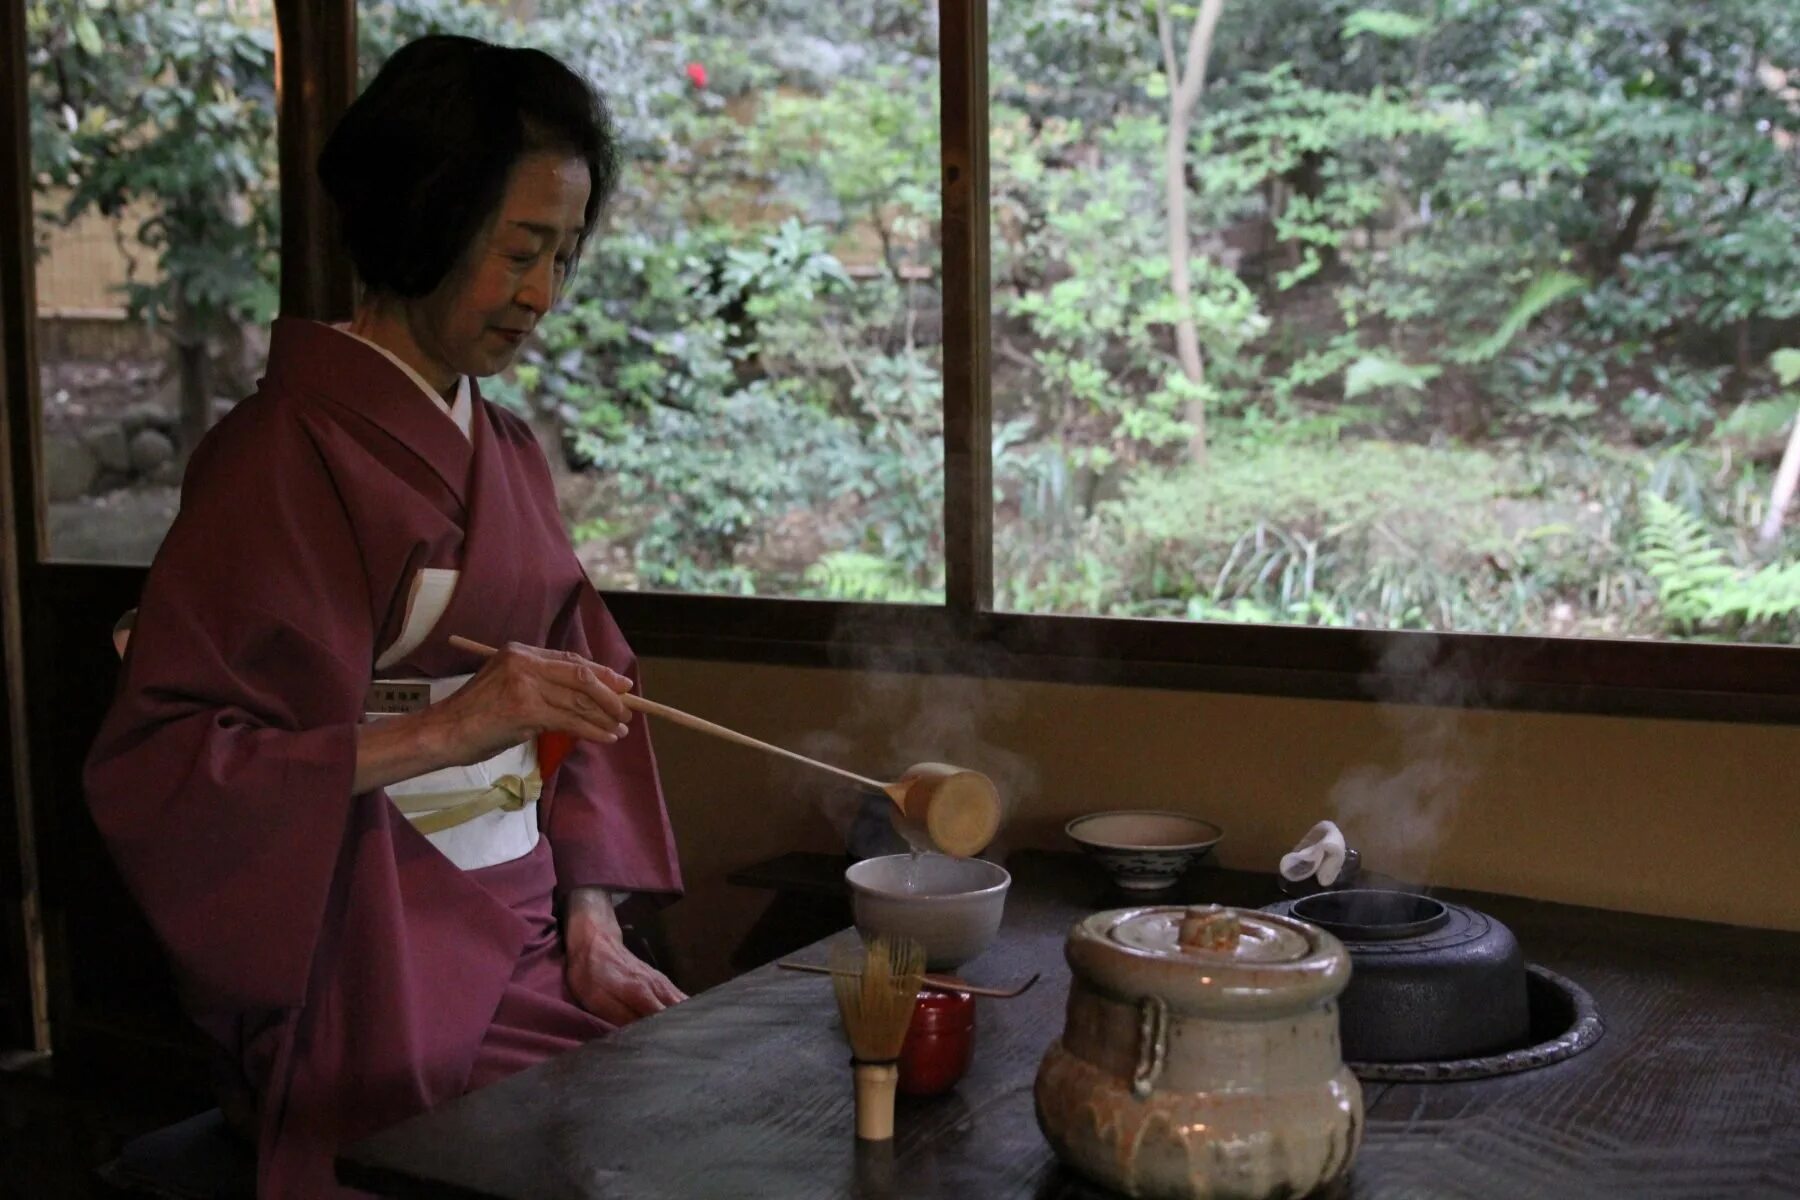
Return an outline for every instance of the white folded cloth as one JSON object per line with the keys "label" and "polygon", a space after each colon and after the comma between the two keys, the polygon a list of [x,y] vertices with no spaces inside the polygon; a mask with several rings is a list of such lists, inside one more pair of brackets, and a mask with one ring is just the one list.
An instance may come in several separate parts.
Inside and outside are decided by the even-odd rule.
{"label": "white folded cloth", "polygon": [[1346,846],[1343,834],[1333,822],[1324,819],[1313,826],[1292,851],[1281,857],[1279,869],[1283,878],[1296,882],[1315,875],[1319,884],[1328,887],[1336,881],[1345,861]]}

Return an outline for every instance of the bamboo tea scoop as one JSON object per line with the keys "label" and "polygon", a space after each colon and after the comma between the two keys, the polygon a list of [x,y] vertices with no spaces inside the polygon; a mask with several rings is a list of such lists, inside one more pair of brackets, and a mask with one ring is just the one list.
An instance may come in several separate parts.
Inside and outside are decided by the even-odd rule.
{"label": "bamboo tea scoop", "polygon": [[[919,763],[909,768],[896,782],[884,783],[760,740],[718,724],[629,692],[620,696],[627,707],[718,738],[794,761],[838,776],[890,797],[898,811],[903,835],[916,845],[920,834],[933,847],[956,857],[967,857],[984,849],[999,829],[1002,805],[991,779],[979,772],[942,763]],[[452,646],[486,657],[497,653],[496,648],[454,634],[447,639]]]}

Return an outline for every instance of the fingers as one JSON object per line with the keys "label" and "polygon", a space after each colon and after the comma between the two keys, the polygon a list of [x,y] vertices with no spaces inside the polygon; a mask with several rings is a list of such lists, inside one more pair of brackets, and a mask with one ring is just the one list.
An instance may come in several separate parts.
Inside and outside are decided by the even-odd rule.
{"label": "fingers", "polygon": [[629,680],[608,668],[572,655],[560,655],[539,660],[541,671],[545,679],[586,697],[592,706],[574,704],[577,711],[596,709],[620,723],[629,722],[632,714],[620,696],[632,688]]}
{"label": "fingers", "polygon": [[661,972],[651,971],[651,985],[658,998],[665,1007],[680,1003],[689,997],[682,992]]}
{"label": "fingers", "polygon": [[510,699],[506,707],[531,724],[586,739],[611,743],[626,735],[633,714],[620,696],[633,688],[630,679],[608,668],[568,652],[545,650],[513,643],[496,655],[489,669],[499,676]]}
{"label": "fingers", "polygon": [[622,997],[628,1006],[632,1008],[636,1016],[647,1016],[663,1010],[667,1005],[658,994],[650,978],[641,975],[631,977]]}
{"label": "fingers", "polygon": [[598,1018],[616,1027],[624,1026],[637,1019],[638,1014],[612,993],[590,988],[586,994],[577,994],[582,1006]]}
{"label": "fingers", "polygon": [[586,669],[595,675],[601,684],[618,693],[626,693],[633,690],[633,683],[629,677],[616,671],[605,665],[571,652],[546,650],[537,652],[548,658],[554,659]]}
{"label": "fingers", "polygon": [[[587,989],[587,994],[581,997],[585,1006],[595,1015],[616,1025],[623,1025],[661,1011],[677,1001],[664,999],[653,979],[662,979],[661,975],[646,968],[646,974],[620,973]],[[663,980],[670,991],[675,990]]]}
{"label": "fingers", "polygon": [[[550,727],[582,737],[610,743],[626,736],[629,731],[629,713],[622,718],[602,708],[588,691],[547,682],[541,685],[540,696],[546,709],[545,718]],[[609,693],[616,703],[617,693]]]}

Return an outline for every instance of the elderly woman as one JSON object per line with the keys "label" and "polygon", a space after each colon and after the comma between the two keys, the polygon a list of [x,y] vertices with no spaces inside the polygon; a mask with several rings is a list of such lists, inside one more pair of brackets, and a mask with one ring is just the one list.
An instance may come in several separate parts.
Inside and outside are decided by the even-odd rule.
{"label": "elderly woman", "polygon": [[[559,294],[614,182],[616,152],[606,112],[588,85],[547,54],[436,36],[400,49],[345,115],[318,163],[360,278],[362,301],[347,326],[283,319],[274,326],[266,378],[195,450],[179,514],[149,574],[114,704],[89,758],[85,787],[96,822],[173,960],[193,1017],[242,1068],[258,1099],[260,1193],[271,1197],[331,1195],[337,1145],[508,1074],[683,998],[667,979],[625,950],[610,898],[617,891],[678,892],[679,871],[649,739],[619,697],[634,686],[636,660],[570,550],[542,452],[524,422],[483,400],[474,380],[504,370]],[[449,643],[456,634],[505,649],[485,661]]]}

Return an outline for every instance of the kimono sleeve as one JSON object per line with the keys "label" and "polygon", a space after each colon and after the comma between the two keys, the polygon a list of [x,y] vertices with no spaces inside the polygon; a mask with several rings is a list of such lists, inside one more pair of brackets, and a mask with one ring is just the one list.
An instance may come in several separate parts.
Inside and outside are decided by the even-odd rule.
{"label": "kimono sleeve", "polygon": [[[595,885],[617,891],[680,893],[682,885],[676,846],[666,809],[646,718],[639,716],[627,738],[610,746],[578,741],[550,780],[551,802],[544,822],[554,855],[559,891]],[[600,596],[583,577],[550,632],[550,645],[584,655],[640,682],[637,661]]]}
{"label": "kimono sleeve", "polygon": [[184,484],[181,511],[150,571],[116,695],[86,762],[84,789],[97,826],[198,1007],[287,1009],[300,1005],[350,823],[358,721],[370,672],[374,632],[364,566],[328,466],[294,409],[259,396],[241,405],[198,448]]}

